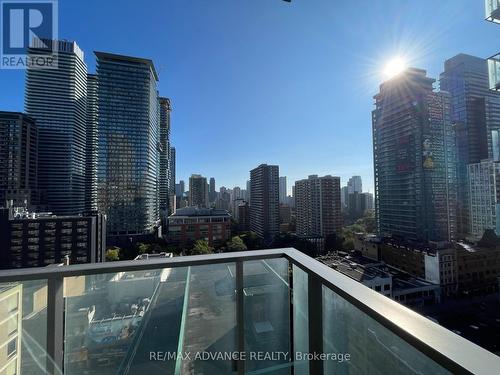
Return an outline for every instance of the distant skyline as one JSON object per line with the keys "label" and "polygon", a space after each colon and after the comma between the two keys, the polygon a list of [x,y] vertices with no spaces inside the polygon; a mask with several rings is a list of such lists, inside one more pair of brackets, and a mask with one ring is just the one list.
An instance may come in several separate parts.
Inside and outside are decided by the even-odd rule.
{"label": "distant skyline", "polygon": [[[340,176],[342,187],[353,174],[362,176],[364,189],[373,193],[373,169],[371,124],[372,98],[383,78],[381,73],[386,62],[398,55],[405,55],[411,65],[427,70],[430,77],[437,78],[442,71],[444,60],[462,52],[485,58],[495,54],[500,28],[484,21],[484,4],[480,1],[435,0],[407,1],[398,0],[341,2],[330,0],[295,0],[290,3],[277,0],[216,0],[172,0],[151,2],[148,7],[140,6],[136,1],[122,0],[119,5],[95,0],[85,1],[59,0],[59,38],[76,41],[85,53],[85,60],[91,73],[95,71],[94,50],[151,58],[160,74],[159,93],[172,99],[172,140],[177,152],[177,181],[196,173],[215,178],[218,186],[245,188],[250,170],[263,163],[280,165],[280,176],[287,176],[289,193],[294,182],[311,174]],[[0,70],[0,110],[24,111],[24,71]]]}

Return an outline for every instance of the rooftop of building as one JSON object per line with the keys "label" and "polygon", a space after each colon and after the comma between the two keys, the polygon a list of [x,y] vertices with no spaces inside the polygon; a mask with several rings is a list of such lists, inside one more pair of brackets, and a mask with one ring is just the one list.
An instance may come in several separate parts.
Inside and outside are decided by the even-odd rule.
{"label": "rooftop of building", "polygon": [[4,208],[0,207],[0,212],[5,211],[9,211],[9,220],[63,220],[67,220],[82,219],[90,217],[92,215],[56,215],[51,212],[31,212],[22,207],[18,207]]}
{"label": "rooftop of building", "polygon": [[332,268],[360,282],[371,280],[377,278],[392,278],[392,291],[396,291],[410,290],[425,287],[435,287],[436,285],[421,278],[415,277],[410,274],[399,269],[378,261],[359,255],[350,254],[342,252],[335,253],[329,253],[316,259]]}
{"label": "rooftop of building", "polygon": [[173,109],[171,107],[171,102],[170,98],[164,97],[159,97],[158,100],[162,103],[166,103],[164,104],[168,107],[168,111],[169,110]]}
{"label": "rooftop of building", "polygon": [[94,51],[95,56],[100,59],[116,60],[123,61],[139,63],[148,65],[153,73],[156,81],[160,80],[159,79],[157,72],[155,68],[154,63],[151,59],[137,57],[115,54],[106,52]]}
{"label": "rooftop of building", "polygon": [[0,118],[10,117],[11,118],[16,118],[21,117],[25,119],[30,120],[34,122],[35,120],[31,117],[25,113],[21,112],[9,111],[0,111]]}
{"label": "rooftop of building", "polygon": [[340,179],[340,177],[329,175],[322,176],[314,175],[309,175],[307,179],[302,179],[297,181],[299,182],[311,180],[320,179]]}
{"label": "rooftop of building", "polygon": [[[82,62],[84,61],[84,53],[76,42],[64,39],[58,39],[38,38],[36,37],[31,40],[29,49],[34,50],[41,50],[50,51],[57,50],[57,53],[67,53],[74,54],[79,57]],[[56,46],[53,45],[56,44]]]}
{"label": "rooftop of building", "polygon": [[430,254],[435,254],[439,250],[445,249],[449,249],[453,247],[452,243],[445,241],[438,241],[420,242],[410,241],[406,239],[397,237],[380,237],[381,243],[395,247],[399,248],[403,248],[408,250],[412,250],[420,252],[424,252]]}
{"label": "rooftop of building", "polygon": [[189,207],[177,209],[175,213],[169,217],[190,217],[211,216],[218,216],[231,217],[227,210],[211,208]]}
{"label": "rooftop of building", "polygon": [[380,237],[375,234],[369,234],[357,232],[358,233],[354,233],[354,235],[361,239],[365,240],[364,241],[376,243],[381,243],[382,241]]}
{"label": "rooftop of building", "polygon": [[363,257],[354,257],[345,253],[340,252],[336,254],[332,253],[315,258],[331,268],[340,272],[359,282],[363,282],[379,278],[390,278],[391,276],[389,272],[385,270],[382,263]]}
{"label": "rooftop of building", "polygon": [[162,252],[160,253],[148,253],[140,254],[133,260],[149,260],[165,258],[171,258],[173,257],[173,253]]}

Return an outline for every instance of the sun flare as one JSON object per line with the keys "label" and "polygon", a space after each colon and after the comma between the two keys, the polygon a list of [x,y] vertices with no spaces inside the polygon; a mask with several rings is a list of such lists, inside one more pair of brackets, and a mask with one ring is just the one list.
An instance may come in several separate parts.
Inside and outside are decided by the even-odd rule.
{"label": "sun flare", "polygon": [[383,70],[383,74],[386,79],[389,79],[400,74],[402,72],[407,68],[407,64],[405,60],[401,57],[397,56],[399,57],[395,57],[387,62]]}

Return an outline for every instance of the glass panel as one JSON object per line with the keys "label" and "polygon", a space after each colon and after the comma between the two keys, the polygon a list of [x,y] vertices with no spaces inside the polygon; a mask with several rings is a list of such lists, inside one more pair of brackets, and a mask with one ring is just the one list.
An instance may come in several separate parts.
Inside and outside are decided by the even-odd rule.
{"label": "glass panel", "polygon": [[488,59],[489,80],[490,82],[490,89],[499,91],[500,89],[500,55],[497,55],[493,57]]}
{"label": "glass panel", "polygon": [[493,161],[500,161],[500,137],[499,135],[500,131],[498,130],[492,130],[491,133],[491,137]]}
{"label": "glass panel", "polygon": [[486,19],[490,21],[499,22],[500,22],[500,0],[485,0],[485,7]]}
{"label": "glass panel", "polygon": [[294,375],[309,375],[309,362],[301,353],[309,353],[309,331],[308,296],[308,274],[295,265],[293,265],[293,334],[293,344],[295,356],[294,363]]}
{"label": "glass panel", "polygon": [[182,351],[189,354],[189,358],[185,357],[182,362],[180,374],[232,374],[236,367],[236,362],[227,356],[237,352],[236,309],[235,293],[236,284],[234,263],[207,266],[191,267],[190,271],[189,300],[187,306]]}
{"label": "glass panel", "polygon": [[410,374],[450,374],[447,370],[443,368],[364,313],[323,285],[323,343],[324,353],[332,355],[331,359],[324,362],[324,374],[399,374],[403,375]]}
{"label": "glass panel", "polygon": [[118,374],[143,372],[173,374],[191,373],[204,374],[231,374],[236,365],[231,359],[216,357],[221,353],[232,353],[236,351],[236,319],[234,263],[217,265],[129,272],[65,279],[66,308],[65,367],[68,374]]}
{"label": "glass panel", "polygon": [[266,369],[266,373],[279,375],[284,374],[290,374],[290,303],[289,280],[289,262],[285,259],[264,260],[244,262],[243,270],[244,280],[244,301],[246,368],[248,374],[258,370]]}
{"label": "glass panel", "polygon": [[47,302],[47,284],[45,280],[39,280],[20,283],[8,283],[0,284],[0,368],[8,374],[16,374],[37,375],[46,371],[46,345],[47,339],[46,332],[47,318],[46,314]]}
{"label": "glass panel", "polygon": [[[124,368],[133,368],[139,364],[157,366],[159,362],[150,361],[149,351],[176,351],[178,339],[186,281],[187,268],[113,273],[64,279],[65,307],[65,372],[71,374],[116,374],[125,372]],[[161,368],[173,369],[175,365],[175,357],[161,363]]]}

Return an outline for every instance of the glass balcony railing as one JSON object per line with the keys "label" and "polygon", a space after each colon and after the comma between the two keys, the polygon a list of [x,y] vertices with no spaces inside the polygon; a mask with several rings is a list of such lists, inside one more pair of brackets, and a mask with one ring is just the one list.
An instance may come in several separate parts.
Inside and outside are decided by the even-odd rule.
{"label": "glass balcony railing", "polygon": [[490,89],[493,90],[500,91],[500,54],[494,55],[496,56],[491,57],[487,60],[488,62],[489,79],[490,83]]}
{"label": "glass balcony railing", "polygon": [[486,20],[493,22],[500,23],[500,0],[485,0],[485,6]]}
{"label": "glass balcony railing", "polygon": [[56,267],[0,272],[0,309],[0,369],[13,368],[16,374],[209,374],[436,374],[465,373],[488,374],[498,373],[500,361],[498,357],[416,313],[293,249],[273,250]]}

